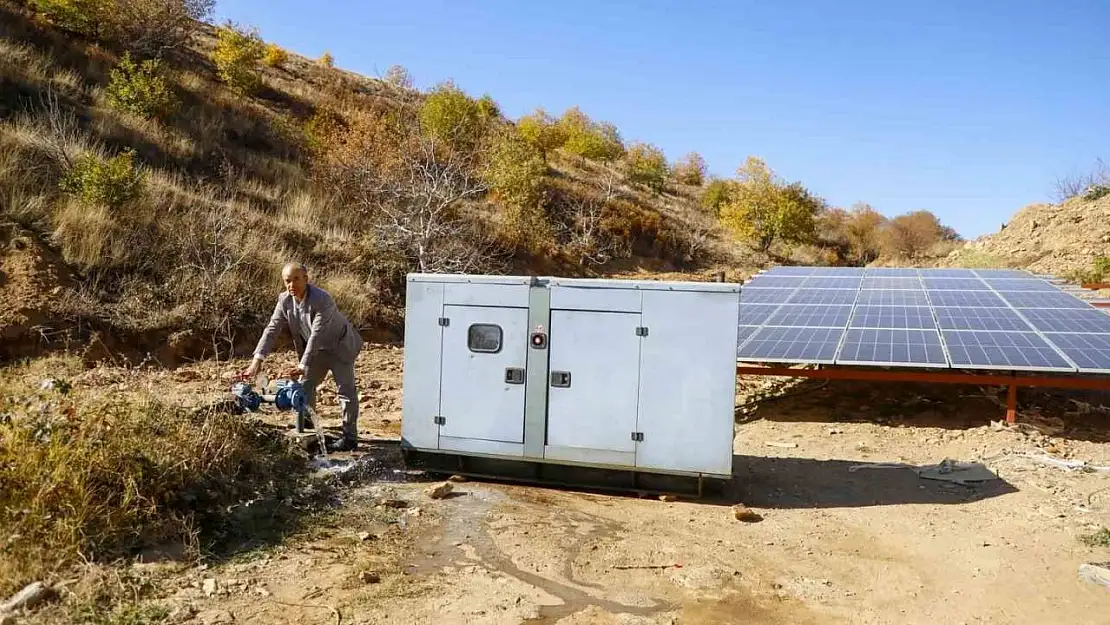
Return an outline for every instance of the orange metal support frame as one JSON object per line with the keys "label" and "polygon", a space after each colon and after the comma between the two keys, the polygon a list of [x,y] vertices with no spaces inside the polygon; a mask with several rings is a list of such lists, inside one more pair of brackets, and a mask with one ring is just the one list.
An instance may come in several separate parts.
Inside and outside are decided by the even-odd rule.
{"label": "orange metal support frame", "polygon": [[862,370],[833,368],[829,369],[798,369],[786,367],[764,367],[737,365],[737,375],[750,375],[796,377],[835,380],[944,383],[951,384],[979,384],[1008,386],[1006,418],[1007,423],[1014,423],[1016,416],[1017,390],[1018,386],[1063,388],[1093,390],[1110,390],[1110,378],[1095,378],[1061,377],[1014,374],[1008,375],[988,374],[952,373],[910,371]]}

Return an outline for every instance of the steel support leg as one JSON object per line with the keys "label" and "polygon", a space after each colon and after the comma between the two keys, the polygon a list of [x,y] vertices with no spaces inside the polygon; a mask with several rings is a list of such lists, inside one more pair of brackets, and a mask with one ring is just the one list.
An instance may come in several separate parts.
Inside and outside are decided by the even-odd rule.
{"label": "steel support leg", "polygon": [[1008,386],[1006,416],[1006,421],[1009,425],[1015,423],[1016,419],[1017,389],[1017,385],[1012,384]]}

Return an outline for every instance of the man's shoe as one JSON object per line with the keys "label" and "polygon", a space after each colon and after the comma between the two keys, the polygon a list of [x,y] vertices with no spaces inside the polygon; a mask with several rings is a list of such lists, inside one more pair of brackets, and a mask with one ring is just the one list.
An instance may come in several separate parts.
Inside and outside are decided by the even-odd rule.
{"label": "man's shoe", "polygon": [[357,447],[357,440],[349,438],[342,438],[327,445],[329,451],[354,451]]}

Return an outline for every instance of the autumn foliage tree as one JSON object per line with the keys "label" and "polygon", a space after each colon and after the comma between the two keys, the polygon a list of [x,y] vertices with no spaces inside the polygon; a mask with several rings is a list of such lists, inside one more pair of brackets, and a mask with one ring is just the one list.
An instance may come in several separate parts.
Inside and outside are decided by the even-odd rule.
{"label": "autumn foliage tree", "polygon": [[699,203],[707,212],[715,217],[719,217],[721,208],[731,200],[731,190],[734,183],[731,181],[718,178],[715,178],[706,185],[699,198]]}
{"label": "autumn foliage tree", "polygon": [[666,158],[662,150],[653,145],[645,143],[636,143],[628,148],[624,158],[624,162],[628,178],[633,181],[644,185],[657,192],[662,191],[665,187],[669,169]]}
{"label": "autumn foliage tree", "polygon": [[558,120],[548,114],[541,108],[537,108],[532,114],[521,117],[516,124],[522,137],[537,149],[542,159],[546,162],[550,152],[562,147],[567,141],[566,127],[558,123]]}
{"label": "autumn foliage tree", "polygon": [[856,202],[848,214],[844,224],[845,234],[852,253],[857,262],[861,264],[866,264],[876,259],[882,251],[882,239],[883,229],[887,220],[883,215],[866,203]]}
{"label": "autumn foliage tree", "polygon": [[812,240],[815,234],[816,218],[823,208],[823,201],[799,183],[785,183],[758,157],[749,157],[743,166],[738,169],[737,178],[729,191],[729,199],[721,208],[721,222],[738,236],[754,243],[760,251],[767,252],[776,241],[795,242],[806,242]]}
{"label": "autumn foliage tree", "polygon": [[471,97],[452,83],[447,82],[439,84],[428,94],[420,108],[419,117],[422,132],[427,136],[448,144],[454,149],[465,152],[473,152],[477,150],[488,129],[492,112],[489,105]]}
{"label": "autumn foliage tree", "polygon": [[570,153],[587,159],[601,161],[615,161],[625,154],[624,144],[616,127],[609,123],[594,121],[577,107],[572,107],[563,113],[558,123],[567,137],[562,148]]}
{"label": "autumn foliage tree", "polygon": [[892,218],[884,230],[883,243],[884,251],[891,255],[911,259],[921,256],[935,244],[943,238],[944,228],[935,215],[925,210],[918,210]]}
{"label": "autumn foliage tree", "polygon": [[704,182],[707,168],[704,158],[696,152],[690,152],[677,162],[674,167],[674,174],[677,182],[684,185],[700,187]]}
{"label": "autumn foliage tree", "polygon": [[131,51],[141,58],[161,56],[164,52],[183,46],[197,30],[201,22],[211,15],[216,0],[29,0],[28,4],[58,27],[119,46]]}

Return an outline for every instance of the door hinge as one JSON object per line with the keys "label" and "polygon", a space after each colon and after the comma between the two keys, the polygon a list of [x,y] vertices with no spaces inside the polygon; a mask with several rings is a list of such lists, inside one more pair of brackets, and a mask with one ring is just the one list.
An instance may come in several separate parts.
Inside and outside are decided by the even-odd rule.
{"label": "door hinge", "polygon": [[636,335],[639,336],[644,337],[648,336],[648,328],[646,327],[637,327],[636,330]]}
{"label": "door hinge", "polygon": [[446,418],[442,416],[435,416],[433,419],[435,424],[440,425],[445,425],[446,421]]}
{"label": "door hinge", "polygon": [[632,440],[635,441],[641,442],[644,440],[642,432],[632,432],[631,435]]}
{"label": "door hinge", "polygon": [[438,325],[442,327],[446,327],[449,326],[449,318],[444,317],[440,317],[439,319],[438,317]]}

